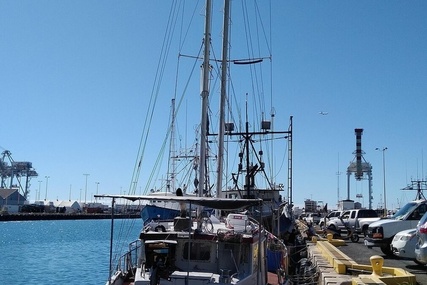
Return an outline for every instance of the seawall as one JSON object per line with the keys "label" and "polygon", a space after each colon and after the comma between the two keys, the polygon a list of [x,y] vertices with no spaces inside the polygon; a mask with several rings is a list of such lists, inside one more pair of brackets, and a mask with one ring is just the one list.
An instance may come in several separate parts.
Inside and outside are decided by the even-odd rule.
{"label": "seawall", "polygon": [[[111,214],[84,213],[76,214],[49,213],[22,213],[18,214],[12,214],[0,215],[0,221],[23,221],[46,220],[72,220],[93,219],[110,219],[112,218]],[[113,219],[130,219],[141,218],[140,214],[115,214]]]}

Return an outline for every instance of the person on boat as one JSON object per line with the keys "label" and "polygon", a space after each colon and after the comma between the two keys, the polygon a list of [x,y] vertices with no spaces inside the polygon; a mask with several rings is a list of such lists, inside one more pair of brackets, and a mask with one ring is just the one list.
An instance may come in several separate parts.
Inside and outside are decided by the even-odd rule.
{"label": "person on boat", "polygon": [[165,266],[163,258],[160,256],[155,256],[155,261],[152,266],[150,272],[151,272],[150,277],[150,285],[158,285],[160,281],[160,277],[165,269]]}
{"label": "person on boat", "polygon": [[[180,217],[186,218],[184,217],[186,217],[186,213],[185,204],[184,202],[179,202],[180,206]],[[183,192],[181,188],[177,188],[176,192],[176,196],[181,197],[183,196]]]}

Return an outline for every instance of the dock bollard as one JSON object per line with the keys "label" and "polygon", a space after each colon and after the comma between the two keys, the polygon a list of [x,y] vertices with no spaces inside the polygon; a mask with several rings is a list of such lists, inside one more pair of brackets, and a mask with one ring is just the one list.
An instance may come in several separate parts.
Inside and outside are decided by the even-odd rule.
{"label": "dock bollard", "polygon": [[371,256],[370,259],[371,265],[373,270],[372,275],[381,276],[383,275],[382,270],[383,270],[384,258],[378,255],[373,255],[375,256]]}

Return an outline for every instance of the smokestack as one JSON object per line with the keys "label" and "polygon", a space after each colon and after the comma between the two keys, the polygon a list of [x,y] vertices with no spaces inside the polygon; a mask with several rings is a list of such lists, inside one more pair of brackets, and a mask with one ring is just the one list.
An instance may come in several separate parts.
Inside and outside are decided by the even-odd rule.
{"label": "smokestack", "polygon": [[361,180],[363,176],[362,165],[362,143],[361,139],[363,131],[363,129],[357,128],[355,129],[356,141],[356,172],[355,177],[357,180]]}

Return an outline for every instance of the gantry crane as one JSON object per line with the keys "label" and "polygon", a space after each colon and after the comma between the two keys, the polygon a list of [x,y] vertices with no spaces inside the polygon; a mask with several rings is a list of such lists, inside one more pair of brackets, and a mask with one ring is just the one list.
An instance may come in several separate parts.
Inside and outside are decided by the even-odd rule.
{"label": "gantry crane", "polygon": [[[30,184],[31,177],[36,177],[39,175],[32,166],[31,162],[24,161],[22,162],[14,161],[11,154],[10,150],[6,150],[2,152],[2,156],[0,162],[0,173],[1,181],[0,188],[12,188],[17,187],[24,197],[26,200],[29,193]],[[25,178],[24,184],[21,182],[22,178]]]}

